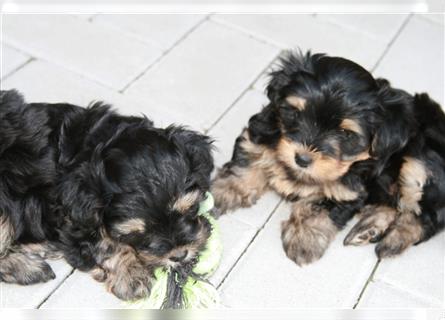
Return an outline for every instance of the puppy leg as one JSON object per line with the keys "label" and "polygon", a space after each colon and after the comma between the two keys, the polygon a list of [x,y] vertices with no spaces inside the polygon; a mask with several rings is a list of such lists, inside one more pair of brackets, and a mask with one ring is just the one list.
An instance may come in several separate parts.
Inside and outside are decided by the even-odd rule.
{"label": "puppy leg", "polygon": [[344,245],[363,245],[380,241],[390,226],[396,219],[399,214],[396,209],[384,206],[367,205],[360,212],[360,220],[350,231],[344,240]]}
{"label": "puppy leg", "polygon": [[293,205],[290,218],[282,223],[282,229],[281,236],[284,249],[288,257],[299,265],[308,264],[317,260],[322,256],[334,238],[339,229],[333,222],[329,215],[329,211],[321,207],[303,201],[299,201]]}
{"label": "puppy leg", "polygon": [[267,179],[266,174],[257,161],[260,158],[263,151],[261,147],[251,142],[249,138],[246,129],[237,139],[235,144],[233,156],[231,161],[227,163],[219,170],[217,175],[213,181],[211,191],[214,197],[216,208],[222,213],[242,207],[250,207],[264,194],[267,189]]}

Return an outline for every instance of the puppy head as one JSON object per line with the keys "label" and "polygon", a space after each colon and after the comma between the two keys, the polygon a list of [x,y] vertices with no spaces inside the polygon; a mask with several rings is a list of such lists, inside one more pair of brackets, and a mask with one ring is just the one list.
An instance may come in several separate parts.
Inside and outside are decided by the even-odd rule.
{"label": "puppy head", "polygon": [[171,127],[164,130],[151,128],[136,127],[125,130],[102,150],[100,158],[103,166],[105,181],[102,186],[106,192],[105,197],[108,201],[103,213],[103,221],[111,238],[133,246],[141,257],[162,265],[172,265],[191,261],[203,247],[210,233],[210,226],[206,219],[197,214],[199,205],[209,187],[210,174],[213,169],[213,162],[211,154],[211,143],[208,137],[180,128]]}
{"label": "puppy head", "polygon": [[285,165],[289,174],[297,176],[301,179],[320,182],[336,180],[345,174],[354,163],[369,158],[375,119],[375,110],[378,105],[377,86],[375,81],[369,73],[358,65],[345,59],[325,56],[320,54],[313,55],[309,53],[305,55],[298,54],[290,55],[282,59],[280,69],[272,73],[272,77],[267,92],[270,102],[269,108],[275,112],[276,126],[280,128],[280,135],[276,142],[276,152],[278,160]]}

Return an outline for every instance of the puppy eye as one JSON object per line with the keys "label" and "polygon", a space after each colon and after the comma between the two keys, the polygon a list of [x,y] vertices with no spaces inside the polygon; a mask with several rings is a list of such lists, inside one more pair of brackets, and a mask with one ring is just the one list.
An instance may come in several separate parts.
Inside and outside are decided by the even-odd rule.
{"label": "puppy eye", "polygon": [[347,137],[349,137],[353,135],[354,133],[353,131],[341,128],[340,131],[340,132],[346,136]]}

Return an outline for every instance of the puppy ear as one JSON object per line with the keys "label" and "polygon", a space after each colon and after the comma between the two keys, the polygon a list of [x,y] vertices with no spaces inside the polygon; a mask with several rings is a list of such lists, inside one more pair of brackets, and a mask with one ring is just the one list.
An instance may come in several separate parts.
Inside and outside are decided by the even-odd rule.
{"label": "puppy ear", "polygon": [[277,70],[270,72],[270,80],[266,89],[267,96],[272,103],[276,103],[279,99],[283,98],[286,93],[286,87],[293,81],[299,81],[304,88],[305,83],[312,80],[312,76],[314,72],[314,64],[324,56],[324,54],[312,54],[309,50],[305,55],[300,51],[293,52],[289,51],[283,54],[279,61]]}
{"label": "puppy ear", "polygon": [[263,108],[261,112],[256,114],[249,119],[248,130],[250,139],[253,143],[260,144],[273,145],[277,142],[281,135],[278,119],[277,112],[271,104]]}
{"label": "puppy ear", "polygon": [[200,133],[180,127],[170,126],[166,130],[171,139],[175,140],[180,148],[183,148],[186,155],[189,160],[193,178],[200,189],[207,190],[210,185],[210,175],[213,170],[214,166],[212,152],[212,139],[209,137]]}
{"label": "puppy ear", "polygon": [[376,81],[379,88],[378,92],[380,103],[379,109],[377,113],[374,126],[375,130],[373,135],[370,154],[383,166],[390,157],[404,148],[415,132],[416,128],[416,121],[413,109],[413,97],[407,93],[401,90],[392,88],[387,80],[383,79],[377,79]]}

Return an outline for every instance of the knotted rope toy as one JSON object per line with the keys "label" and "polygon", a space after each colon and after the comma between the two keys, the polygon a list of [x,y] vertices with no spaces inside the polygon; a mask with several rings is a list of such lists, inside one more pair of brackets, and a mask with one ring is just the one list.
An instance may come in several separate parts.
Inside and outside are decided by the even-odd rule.
{"label": "knotted rope toy", "polygon": [[135,302],[131,302],[130,308],[149,309],[177,309],[190,308],[194,309],[203,308],[215,308],[219,306],[219,296],[217,291],[207,279],[218,268],[221,258],[223,249],[218,226],[214,217],[211,216],[210,212],[214,205],[214,200],[211,194],[207,191],[205,200],[200,203],[198,214],[206,218],[209,222],[211,226],[211,232],[204,249],[193,264],[182,266],[178,268],[164,267],[156,268],[154,272],[154,279],[150,295],[149,297]]}

